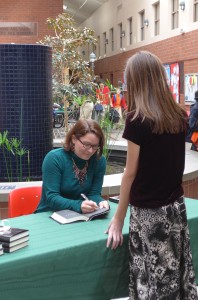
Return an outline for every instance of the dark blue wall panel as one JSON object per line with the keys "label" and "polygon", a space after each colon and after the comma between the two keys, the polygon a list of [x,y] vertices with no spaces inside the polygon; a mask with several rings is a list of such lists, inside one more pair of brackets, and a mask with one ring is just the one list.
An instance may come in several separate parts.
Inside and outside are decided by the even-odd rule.
{"label": "dark blue wall panel", "polygon": [[[22,146],[30,150],[30,171],[31,179],[41,179],[41,167],[43,159],[47,152],[51,150],[53,141],[52,114],[52,52],[50,47],[39,45],[2,44],[1,44],[0,45],[0,133],[8,129],[9,137],[16,137],[22,140]],[[7,181],[7,178],[4,160],[1,147],[0,149],[0,181]],[[27,157],[23,156],[23,174],[24,178],[28,176],[29,170],[27,161]],[[17,176],[16,171],[15,161],[14,156],[12,160],[13,166],[13,178]]]}

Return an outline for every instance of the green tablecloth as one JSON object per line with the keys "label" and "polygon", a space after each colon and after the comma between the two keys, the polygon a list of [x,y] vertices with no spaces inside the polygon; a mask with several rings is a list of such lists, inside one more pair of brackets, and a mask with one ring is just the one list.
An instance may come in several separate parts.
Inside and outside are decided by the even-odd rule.
{"label": "green tablecloth", "polygon": [[[0,256],[0,293],[1,299],[12,300],[53,300],[68,300],[72,299],[85,300],[108,300],[113,298],[124,297],[128,296],[128,233],[129,211],[126,219],[124,229],[124,246],[113,251],[106,248],[106,240],[107,236],[104,233],[115,211],[117,204],[111,203],[111,212],[106,216],[100,219],[96,219],[89,222],[81,222],[64,225],[60,225],[50,218],[50,212],[26,216],[10,219],[12,227],[26,228],[30,230],[30,237],[29,246],[12,253]],[[197,237],[198,219],[198,201],[194,200],[186,200],[190,232],[194,266],[196,271],[196,278],[198,283],[198,241]]]}
{"label": "green tablecloth", "polygon": [[127,220],[124,229],[125,236],[124,243],[124,247],[113,251],[106,248],[106,241],[107,235],[104,233],[116,208],[116,204],[111,204],[111,212],[102,218],[88,222],[81,222],[64,225],[60,225],[50,218],[51,212],[43,213],[10,219],[12,227],[26,228],[30,230],[30,237],[29,246],[12,253],[0,256],[0,295],[1,299],[12,300],[38,300],[42,299],[51,300],[68,299],[89,300],[102,300],[127,296],[128,290],[128,280],[127,237],[128,229]]}

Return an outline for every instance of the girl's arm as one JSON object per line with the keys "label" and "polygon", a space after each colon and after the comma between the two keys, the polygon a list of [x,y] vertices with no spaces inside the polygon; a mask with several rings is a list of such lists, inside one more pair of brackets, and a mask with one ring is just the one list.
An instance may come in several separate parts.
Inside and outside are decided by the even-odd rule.
{"label": "girl's arm", "polygon": [[136,176],[138,168],[139,156],[140,146],[132,142],[128,141],[128,148],[127,153],[126,168],[123,175],[121,183],[120,194],[120,198],[117,210],[106,232],[108,234],[107,245],[109,248],[111,244],[111,249],[115,249],[120,245],[122,245],[123,241],[122,230],[124,223],[124,221],[129,203],[129,196],[131,188],[131,187]]}

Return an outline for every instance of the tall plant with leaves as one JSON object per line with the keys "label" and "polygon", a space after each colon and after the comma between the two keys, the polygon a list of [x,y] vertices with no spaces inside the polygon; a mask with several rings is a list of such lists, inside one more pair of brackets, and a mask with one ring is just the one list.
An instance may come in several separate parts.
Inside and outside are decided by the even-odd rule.
{"label": "tall plant with leaves", "polygon": [[105,138],[105,143],[103,149],[103,154],[108,162],[110,156],[112,147],[115,143],[117,140],[120,133],[123,128],[123,126],[118,127],[120,128],[114,129],[114,125],[115,125],[112,118],[110,118],[110,104],[109,106],[102,117],[97,120],[100,122],[98,122],[103,131]]}
{"label": "tall plant with leaves", "polygon": [[6,171],[7,177],[9,182],[13,182],[13,170],[15,165],[16,167],[16,174],[18,182],[23,180],[22,157],[27,154],[28,166],[28,176],[27,180],[30,180],[30,171],[29,150],[28,150],[21,145],[22,141],[16,138],[9,138],[8,135],[8,131],[4,131],[3,133],[0,133],[0,149],[2,150]]}
{"label": "tall plant with leaves", "polygon": [[107,85],[110,91],[110,96],[111,98],[112,94],[116,93],[116,87],[114,87],[112,83],[107,79],[106,79],[105,83],[106,87]]}
{"label": "tall plant with leaves", "polygon": [[86,84],[91,82],[91,72],[89,66],[89,62],[85,61],[80,51],[80,47],[87,47],[91,45],[92,47],[96,44],[96,40],[94,37],[94,31],[88,28],[84,28],[80,29],[75,27],[75,22],[73,18],[69,13],[63,13],[58,15],[55,19],[51,18],[47,18],[47,24],[54,32],[54,36],[47,36],[41,41],[39,43],[52,47],[53,65],[53,93],[54,97],[61,98],[64,100],[65,114],[65,119],[66,133],[68,130],[68,112],[67,114],[68,100],[70,98],[77,97],[79,89],[83,89]]}

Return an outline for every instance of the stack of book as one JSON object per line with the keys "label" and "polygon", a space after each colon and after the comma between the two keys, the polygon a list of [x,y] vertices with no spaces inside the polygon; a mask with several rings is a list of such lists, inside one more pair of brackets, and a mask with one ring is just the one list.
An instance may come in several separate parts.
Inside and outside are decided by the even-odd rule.
{"label": "stack of book", "polygon": [[13,252],[24,247],[28,245],[29,237],[29,230],[26,229],[14,228],[11,227],[10,230],[2,233],[1,231],[0,236],[0,243],[2,244],[3,252]]}

